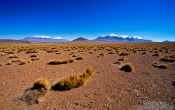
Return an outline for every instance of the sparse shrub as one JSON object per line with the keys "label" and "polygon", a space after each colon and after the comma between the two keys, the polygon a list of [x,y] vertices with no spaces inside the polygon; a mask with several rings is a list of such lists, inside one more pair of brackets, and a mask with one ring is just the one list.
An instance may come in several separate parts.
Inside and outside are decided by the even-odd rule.
{"label": "sparse shrub", "polygon": [[71,59],[63,60],[50,60],[48,63],[48,64],[53,65],[65,64],[74,62],[74,60],[70,58]]}
{"label": "sparse shrub", "polygon": [[4,53],[10,54],[14,54],[16,52],[11,51],[7,51]]}
{"label": "sparse shrub", "polygon": [[16,55],[10,55],[9,58],[18,58],[18,56]]}
{"label": "sparse shrub", "polygon": [[20,62],[22,60],[16,59],[14,59],[11,61],[15,63],[16,62]]}
{"label": "sparse shrub", "polygon": [[118,59],[120,61],[124,61],[126,59],[123,57]]}
{"label": "sparse shrub", "polygon": [[175,86],[175,81],[172,81],[172,86]]}
{"label": "sparse shrub", "polygon": [[108,54],[115,54],[113,52],[109,52]]}
{"label": "sparse shrub", "polygon": [[78,57],[76,55],[72,55],[72,57]]}
{"label": "sparse shrub", "polygon": [[58,81],[56,84],[52,86],[52,89],[58,91],[71,90],[69,89],[77,88],[86,84],[90,78],[93,74],[94,73],[94,69],[90,66],[88,66],[86,70],[86,73],[84,73],[81,75],[73,75],[68,78]]}
{"label": "sparse shrub", "polygon": [[58,54],[62,54],[59,52],[55,53]]}
{"label": "sparse shrub", "polygon": [[12,65],[12,61],[7,61],[6,65]]}
{"label": "sparse shrub", "polygon": [[37,57],[37,54],[33,54],[29,57]]}
{"label": "sparse shrub", "polygon": [[175,60],[175,55],[173,54],[169,54],[171,55],[165,55],[160,58],[160,61],[170,62],[174,62]]}
{"label": "sparse shrub", "polygon": [[47,53],[51,53],[58,52],[58,50],[54,49],[50,50],[47,50]]}
{"label": "sparse shrub", "polygon": [[100,53],[99,56],[104,56],[104,54],[102,53]]}
{"label": "sparse shrub", "polygon": [[146,55],[146,52],[143,52],[140,54],[145,55]]}
{"label": "sparse shrub", "polygon": [[73,59],[69,58],[67,61],[67,63],[71,63],[75,61]]}
{"label": "sparse shrub", "polygon": [[69,62],[62,60],[52,60],[48,62],[48,64],[53,65],[66,64]]}
{"label": "sparse shrub", "polygon": [[76,60],[82,60],[84,58],[82,56],[78,56],[77,58],[76,56]]}
{"label": "sparse shrub", "polygon": [[120,56],[126,56],[130,55],[130,53],[124,52],[123,52],[118,55]]}
{"label": "sparse shrub", "polygon": [[134,70],[134,66],[130,64],[125,64],[119,69],[126,72],[132,72]]}
{"label": "sparse shrub", "polygon": [[35,61],[40,59],[36,57],[35,57],[30,59],[32,60],[30,61]]}
{"label": "sparse shrub", "polygon": [[36,90],[40,91],[45,92],[49,90],[50,90],[51,85],[49,81],[47,80],[49,79],[44,78],[40,78],[36,80],[32,88],[31,87],[32,90]]}
{"label": "sparse shrub", "polygon": [[119,61],[118,61],[113,64],[119,64],[119,65],[123,64]]}
{"label": "sparse shrub", "polygon": [[161,54],[159,53],[155,53],[151,56],[159,56]]}
{"label": "sparse shrub", "polygon": [[151,56],[159,56],[160,55],[160,51],[156,51],[158,50],[154,51],[154,54]]}
{"label": "sparse shrub", "polygon": [[160,64],[156,62],[152,64],[153,66],[161,69],[167,69],[168,66],[165,64]]}
{"label": "sparse shrub", "polygon": [[86,74],[89,74],[87,75],[92,76],[94,72],[94,68],[93,70],[92,66],[88,66],[86,70]]}
{"label": "sparse shrub", "polygon": [[27,61],[22,61],[18,64],[21,65],[27,64]]}
{"label": "sparse shrub", "polygon": [[52,87],[53,90],[61,90],[59,91],[74,89],[72,88],[77,88],[83,85],[85,84],[83,83],[85,83],[83,79],[78,76],[74,75],[70,76],[69,78],[61,80],[62,81],[59,81],[53,86]]}

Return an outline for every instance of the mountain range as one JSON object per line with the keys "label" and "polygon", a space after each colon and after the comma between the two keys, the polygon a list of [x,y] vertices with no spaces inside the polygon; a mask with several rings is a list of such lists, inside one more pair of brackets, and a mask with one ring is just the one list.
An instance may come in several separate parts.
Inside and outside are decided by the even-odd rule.
{"label": "mountain range", "polygon": [[[100,36],[93,40],[89,40],[85,38],[81,37],[77,38],[71,41],[74,42],[79,42],[83,41],[82,42],[86,41],[90,41],[105,42],[154,42],[151,40],[142,39],[138,37],[124,37],[113,35],[108,35],[106,36]],[[36,37],[27,37],[21,40],[26,41],[28,41],[34,43],[59,43],[64,42],[68,42],[70,41],[65,39],[59,38],[60,39],[53,38],[49,37],[51,38]]]}
{"label": "mountain range", "polygon": [[59,39],[54,38],[50,38],[36,37],[27,37],[21,40],[28,41],[34,43],[55,43],[68,42],[68,40],[59,38]]}
{"label": "mountain range", "polygon": [[18,40],[6,39],[0,39],[0,44],[8,44],[21,43],[31,43],[31,42],[23,40]]}
{"label": "mountain range", "polygon": [[95,41],[109,42],[154,42],[152,40],[140,39],[142,38],[136,37],[122,37],[114,35],[109,35],[105,36],[101,36],[96,38]]}
{"label": "mountain range", "polygon": [[174,41],[164,40],[166,41],[161,41],[164,42],[175,42],[175,41]]}

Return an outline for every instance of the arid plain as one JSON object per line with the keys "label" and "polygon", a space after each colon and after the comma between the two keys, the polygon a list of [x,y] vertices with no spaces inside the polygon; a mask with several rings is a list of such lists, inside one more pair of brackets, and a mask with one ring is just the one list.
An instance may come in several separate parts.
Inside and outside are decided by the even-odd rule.
{"label": "arid plain", "polygon": [[0,110],[154,110],[175,110],[175,96],[175,43],[87,43],[82,43],[47,44],[1,44],[0,47]]}

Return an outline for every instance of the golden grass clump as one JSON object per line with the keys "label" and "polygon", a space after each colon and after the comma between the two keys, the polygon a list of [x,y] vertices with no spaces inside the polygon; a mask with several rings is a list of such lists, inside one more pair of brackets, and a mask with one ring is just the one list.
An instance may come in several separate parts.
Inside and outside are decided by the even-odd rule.
{"label": "golden grass clump", "polygon": [[56,54],[62,54],[60,52],[56,52]]}
{"label": "golden grass clump", "polygon": [[117,64],[121,65],[122,63],[119,61],[117,61],[112,64]]}
{"label": "golden grass clump", "polygon": [[117,60],[119,61],[124,61],[125,59],[125,57],[122,57]]}
{"label": "golden grass clump", "polygon": [[53,65],[57,65],[70,63],[74,62],[74,60],[70,58],[71,59],[63,60],[50,60],[48,63],[48,64]]}
{"label": "golden grass clump", "polygon": [[156,50],[156,52],[155,50],[152,56],[159,56],[160,55],[160,51]]}
{"label": "golden grass clump", "polygon": [[20,58],[16,55],[10,55],[9,58]]}
{"label": "golden grass clump", "polygon": [[12,65],[12,61],[7,61],[6,65]]}
{"label": "golden grass clump", "polygon": [[102,53],[100,53],[99,56],[104,56],[104,54]]}
{"label": "golden grass clump", "polygon": [[37,57],[37,54],[33,54],[29,57]]}
{"label": "golden grass clump", "polygon": [[115,54],[113,52],[109,52],[108,54]]}
{"label": "golden grass clump", "polygon": [[120,56],[127,56],[131,54],[127,52],[123,52],[118,55]]}
{"label": "golden grass clump", "polygon": [[35,50],[30,50],[32,49],[28,50],[27,49],[26,53],[39,53]]}
{"label": "golden grass clump", "polygon": [[12,51],[7,51],[4,53],[10,54],[14,54],[16,52]]}
{"label": "golden grass clump", "polygon": [[67,58],[67,63],[71,63],[75,61],[74,60],[70,58],[68,60]]}
{"label": "golden grass clump", "polygon": [[52,86],[53,91],[54,90],[61,90],[59,91],[74,89],[72,88],[77,88],[83,85],[85,84],[83,83],[85,83],[83,79],[76,75],[73,75],[69,77],[69,78],[58,81],[54,86]]}
{"label": "golden grass clump", "polygon": [[151,64],[154,65],[152,66],[162,69],[167,69],[168,66],[165,64],[160,64],[156,62],[155,62]]}
{"label": "golden grass clump", "polygon": [[41,58],[34,57],[30,59],[32,60],[30,61],[35,61],[40,59]]}
{"label": "golden grass clump", "polygon": [[145,55],[146,55],[147,52],[145,51],[140,54]]}
{"label": "golden grass clump", "polygon": [[90,66],[88,66],[86,70],[86,72],[81,75],[73,75],[65,79],[59,81],[54,85],[52,86],[52,90],[59,91],[69,90],[75,88],[77,88],[81,86],[86,85],[86,84],[90,78],[93,74],[94,73],[94,69]]}
{"label": "golden grass clump", "polygon": [[50,60],[48,63],[48,64],[53,65],[66,64],[67,64],[67,61],[61,60]]}
{"label": "golden grass clump", "polygon": [[82,56],[78,56],[77,55],[76,60],[82,60],[84,58]]}
{"label": "golden grass clump", "polygon": [[36,80],[32,88],[30,89],[35,90],[37,90],[45,92],[46,91],[50,90],[51,84],[48,80],[49,79],[44,78],[40,78]]}
{"label": "golden grass clump", "polygon": [[26,61],[20,61],[19,65],[23,65],[29,63]]}
{"label": "golden grass clump", "polygon": [[82,74],[83,75],[79,76],[86,79],[90,77],[94,74],[94,68],[93,70],[92,66],[88,66],[86,70],[86,73]]}
{"label": "golden grass clump", "polygon": [[119,69],[122,71],[128,72],[132,72],[134,70],[134,66],[131,64],[125,64]]}
{"label": "golden grass clump", "polygon": [[76,55],[72,55],[72,57],[76,57]]}
{"label": "golden grass clump", "polygon": [[160,61],[170,62],[174,62],[175,60],[175,54],[167,54],[169,55],[165,55],[160,58]]}
{"label": "golden grass clump", "polygon": [[31,62],[29,61],[25,61],[19,60],[20,64],[19,62],[19,65],[24,65]]}

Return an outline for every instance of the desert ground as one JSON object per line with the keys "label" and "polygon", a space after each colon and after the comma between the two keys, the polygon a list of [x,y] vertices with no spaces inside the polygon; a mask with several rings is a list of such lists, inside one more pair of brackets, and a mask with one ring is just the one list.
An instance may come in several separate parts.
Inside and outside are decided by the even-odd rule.
{"label": "desert ground", "polygon": [[0,47],[0,110],[175,110],[175,43],[65,43],[61,44],[1,44]]}

